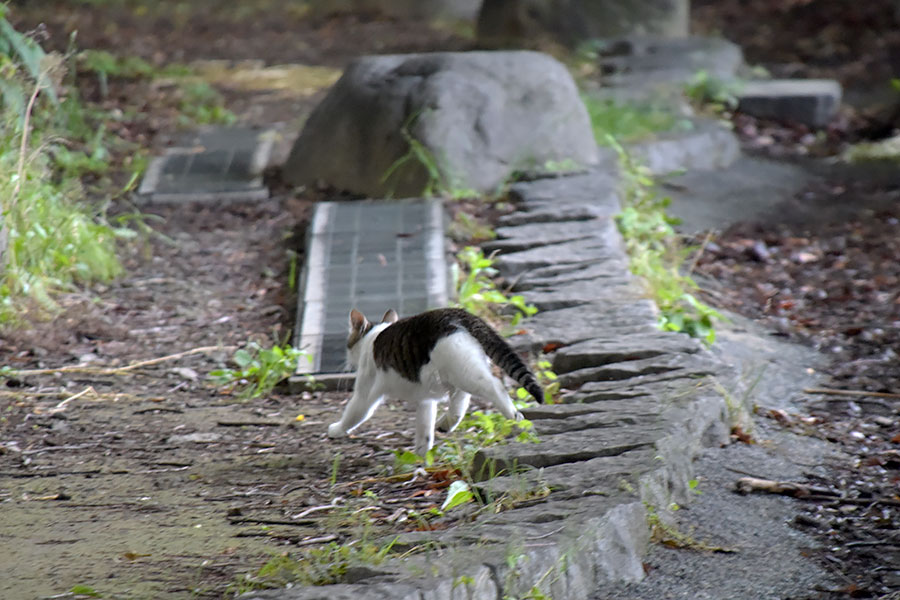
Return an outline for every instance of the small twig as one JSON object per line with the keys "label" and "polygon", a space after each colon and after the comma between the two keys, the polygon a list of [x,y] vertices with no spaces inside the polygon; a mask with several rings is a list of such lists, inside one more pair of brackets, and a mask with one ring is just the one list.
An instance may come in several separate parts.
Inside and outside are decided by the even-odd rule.
{"label": "small twig", "polygon": [[764,492],[791,496],[799,498],[803,498],[815,495],[836,499],[839,497],[837,492],[834,492],[826,488],[820,488],[792,482],[784,482],[758,478],[754,477],[744,477],[737,480],[735,487],[739,493],[748,493],[754,491],[760,491]]}
{"label": "small twig", "polygon": [[828,388],[807,388],[802,391],[808,394],[838,395],[857,396],[862,397],[867,396],[881,398],[896,399],[900,399],[900,393],[873,392],[861,390],[844,390]]}
{"label": "small twig", "polygon": [[297,546],[303,546],[316,544],[329,542],[333,541],[337,539],[337,535],[333,534],[330,534],[316,538],[312,538],[305,540],[295,542]]}
{"label": "small twig", "polygon": [[153,365],[168,361],[175,360],[188,356],[216,351],[234,351],[237,346],[205,346],[174,354],[133,363],[124,367],[112,368],[105,368],[85,367],[78,365],[74,365],[56,368],[46,369],[16,370],[11,371],[10,375],[17,377],[35,375],[46,375],[60,373],[77,373],[99,375],[117,375],[129,372],[136,369]]}
{"label": "small twig", "polygon": [[317,524],[317,521],[313,519],[301,520],[287,520],[265,519],[260,519],[247,517],[228,520],[231,525],[242,524],[278,525],[291,526],[305,526]]}
{"label": "small twig", "polygon": [[96,396],[96,392],[93,387],[94,386],[89,386],[80,392],[65,399],[52,408],[46,411],[49,414],[55,414],[64,411],[68,403],[85,395],[90,392],[94,393]]}
{"label": "small twig", "polygon": [[300,519],[314,512],[333,509],[337,506],[334,504],[330,504],[328,505],[324,505],[312,507],[305,510],[297,514],[292,517],[294,519]]}

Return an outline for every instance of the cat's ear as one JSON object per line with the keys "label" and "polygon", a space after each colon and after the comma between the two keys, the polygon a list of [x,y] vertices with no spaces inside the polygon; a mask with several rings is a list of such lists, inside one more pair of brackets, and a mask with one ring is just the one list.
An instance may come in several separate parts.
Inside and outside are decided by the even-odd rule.
{"label": "cat's ear", "polygon": [[393,323],[400,319],[397,313],[394,309],[389,309],[384,315],[382,321],[384,323]]}
{"label": "cat's ear", "polygon": [[363,330],[366,326],[368,322],[365,316],[359,311],[355,309],[352,309],[349,316],[349,322],[351,330],[355,331],[359,331]]}

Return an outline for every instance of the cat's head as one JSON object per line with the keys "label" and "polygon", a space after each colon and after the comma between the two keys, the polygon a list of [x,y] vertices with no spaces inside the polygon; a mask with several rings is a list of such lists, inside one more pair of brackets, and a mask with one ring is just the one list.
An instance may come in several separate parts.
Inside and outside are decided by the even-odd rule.
{"label": "cat's head", "polygon": [[[351,360],[352,364],[358,364],[359,343],[377,324],[369,321],[359,310],[352,309],[349,316],[349,333],[347,343],[347,347],[350,352]],[[390,324],[395,322],[400,318],[395,310],[390,309],[383,316],[381,323],[386,324]]]}

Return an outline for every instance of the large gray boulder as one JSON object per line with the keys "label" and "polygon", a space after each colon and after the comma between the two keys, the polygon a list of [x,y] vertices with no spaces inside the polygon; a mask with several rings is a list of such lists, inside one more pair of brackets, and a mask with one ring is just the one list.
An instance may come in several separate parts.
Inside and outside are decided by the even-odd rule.
{"label": "large gray boulder", "polygon": [[589,119],[570,74],[558,61],[542,53],[525,51],[368,56],[355,60],[311,115],[284,166],[285,180],[298,186],[322,182],[347,191],[375,197],[420,195],[429,184],[448,189],[470,189],[479,192],[493,192],[515,172],[543,171],[550,162],[558,169],[575,170],[598,162],[598,152]]}
{"label": "large gray boulder", "polygon": [[477,33],[480,42],[492,46],[517,47],[530,46],[540,40],[558,43],[575,48],[580,42],[596,38],[607,38],[633,34],[647,34],[666,37],[682,37],[688,35],[689,17],[689,0],[484,0],[478,20]]}

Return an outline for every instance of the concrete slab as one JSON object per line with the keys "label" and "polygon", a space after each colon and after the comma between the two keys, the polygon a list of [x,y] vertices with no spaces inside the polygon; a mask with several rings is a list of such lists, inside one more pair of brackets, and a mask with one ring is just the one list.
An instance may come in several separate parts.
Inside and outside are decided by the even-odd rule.
{"label": "concrete slab", "polygon": [[763,80],[746,82],[738,93],[738,110],[747,114],[758,117],[800,123],[813,128],[821,128],[828,124],[835,115],[841,103],[842,91],[841,85],[836,80],[820,79],[782,79],[780,80]]}
{"label": "concrete slab", "polygon": [[185,135],[162,156],[153,159],[148,167],[137,193],[138,201],[145,203],[254,201],[266,199],[270,195],[263,183],[262,175],[270,156],[274,138],[272,131],[248,128],[212,128]]}
{"label": "concrete slab", "polygon": [[[299,277],[298,288],[301,300],[298,304],[297,325],[294,345],[311,353],[311,358],[299,365],[298,374],[344,373],[349,370],[345,348],[348,314],[354,307],[373,319],[380,319],[386,310],[393,308],[403,315],[415,314],[428,309],[446,305],[448,298],[447,275],[443,236],[443,209],[439,200],[324,202],[316,205],[311,223],[304,268]],[[336,381],[346,381],[343,377],[332,378]]]}

